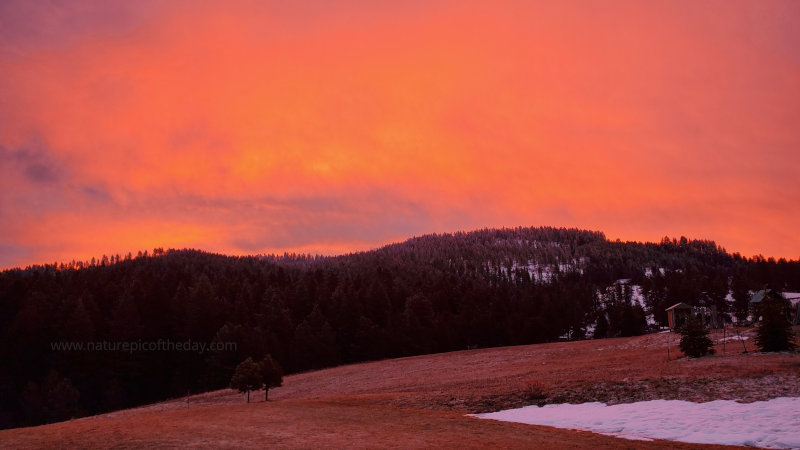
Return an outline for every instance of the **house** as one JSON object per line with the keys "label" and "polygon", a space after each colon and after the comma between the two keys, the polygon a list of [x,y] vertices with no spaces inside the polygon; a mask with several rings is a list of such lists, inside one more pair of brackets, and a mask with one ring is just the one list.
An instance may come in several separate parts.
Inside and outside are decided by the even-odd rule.
{"label": "house", "polygon": [[790,292],[783,292],[784,297],[791,303],[792,307],[792,311],[791,311],[794,316],[792,323],[794,325],[800,324],[800,293]]}
{"label": "house", "polygon": [[688,317],[692,314],[694,309],[691,305],[682,302],[671,306],[665,310],[667,314],[669,329],[675,329],[683,325]]}
{"label": "house", "polygon": [[792,301],[781,293],[770,289],[766,289],[755,292],[751,297],[750,302],[750,308],[753,318],[756,319],[761,315],[759,311],[761,303],[773,301],[783,303],[786,309],[785,314],[788,319],[793,322],[796,318],[792,306]]}

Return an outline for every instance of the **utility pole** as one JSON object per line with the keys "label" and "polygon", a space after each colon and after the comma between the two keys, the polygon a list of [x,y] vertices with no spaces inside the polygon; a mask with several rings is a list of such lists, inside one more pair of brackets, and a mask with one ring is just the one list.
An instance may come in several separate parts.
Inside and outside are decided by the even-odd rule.
{"label": "utility pole", "polygon": [[723,354],[727,353],[726,352],[726,340],[727,342],[726,335],[726,324],[723,320]]}
{"label": "utility pole", "polygon": [[668,348],[667,361],[670,361],[670,349],[671,335],[671,331],[672,330],[668,331],[668,339],[667,337],[668,343]]}

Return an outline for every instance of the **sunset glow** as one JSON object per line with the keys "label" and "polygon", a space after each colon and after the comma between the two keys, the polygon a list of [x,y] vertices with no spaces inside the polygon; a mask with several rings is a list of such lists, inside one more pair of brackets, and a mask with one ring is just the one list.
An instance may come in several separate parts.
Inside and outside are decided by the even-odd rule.
{"label": "sunset glow", "polygon": [[197,2],[192,1],[80,2],[10,0],[0,3],[0,269],[163,247],[190,247],[233,255],[293,251],[333,254],[367,249],[416,235],[487,227],[552,225],[598,230],[613,239],[658,241],[665,235],[715,240],[731,252],[797,259],[800,255],[800,1],[570,1],[424,1],[374,2],[365,0]]}

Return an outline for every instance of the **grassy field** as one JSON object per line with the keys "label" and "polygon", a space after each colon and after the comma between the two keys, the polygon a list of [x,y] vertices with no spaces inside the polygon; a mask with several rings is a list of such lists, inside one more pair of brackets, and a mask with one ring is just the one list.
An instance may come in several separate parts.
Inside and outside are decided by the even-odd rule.
{"label": "grassy field", "polygon": [[[263,391],[252,396],[256,402],[245,404],[244,395],[227,389],[208,393],[172,401],[44,426],[0,431],[0,448],[51,447],[182,447],[186,445],[217,447],[434,447],[641,448],[692,448],[701,446],[661,441],[652,442],[624,440],[585,432],[475,419],[464,415],[538,403],[600,401],[616,403],[658,398],[702,401],[716,399],[742,399],[750,401],[782,396],[800,396],[800,354],[764,354],[752,352],[752,339],[745,342],[751,352],[743,355],[741,342],[728,342],[724,352],[721,344],[717,346],[718,355],[692,360],[676,354],[677,335],[657,334],[638,337],[472,350],[351,365],[285,377],[284,386],[270,391],[270,402],[263,402]],[[535,399],[525,393],[530,381],[542,388],[545,399]],[[672,359],[667,361],[667,345],[671,341]]]}

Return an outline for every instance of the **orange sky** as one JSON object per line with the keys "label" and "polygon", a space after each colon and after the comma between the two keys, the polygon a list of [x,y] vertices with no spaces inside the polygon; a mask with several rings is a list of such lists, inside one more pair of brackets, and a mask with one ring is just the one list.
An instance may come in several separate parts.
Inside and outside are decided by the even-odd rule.
{"label": "orange sky", "polygon": [[423,233],[523,225],[569,226],[604,231],[610,238],[656,241],[666,235],[713,239],[731,251],[797,259],[800,255],[800,38],[800,1],[482,1],[252,1],[36,2],[13,0],[0,3],[0,267],[69,260],[157,247],[191,247],[232,254],[294,250],[331,253],[367,249]]}

